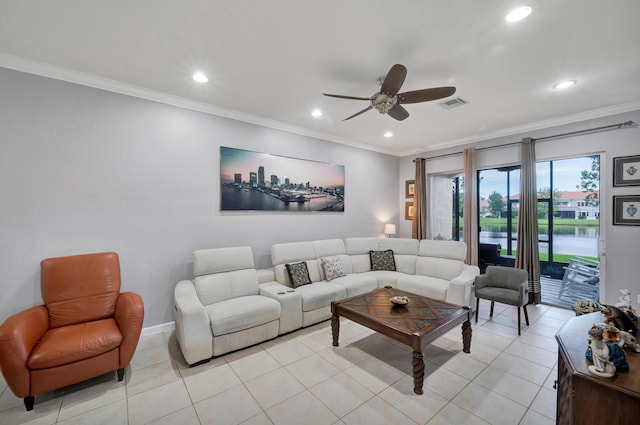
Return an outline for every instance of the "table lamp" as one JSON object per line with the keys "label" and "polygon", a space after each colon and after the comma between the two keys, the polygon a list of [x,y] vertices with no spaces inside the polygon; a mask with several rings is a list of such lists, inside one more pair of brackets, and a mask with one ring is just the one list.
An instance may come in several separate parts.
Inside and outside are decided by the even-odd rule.
{"label": "table lamp", "polygon": [[388,237],[391,237],[391,235],[395,235],[396,233],[396,225],[394,224],[385,224],[384,233],[387,234]]}

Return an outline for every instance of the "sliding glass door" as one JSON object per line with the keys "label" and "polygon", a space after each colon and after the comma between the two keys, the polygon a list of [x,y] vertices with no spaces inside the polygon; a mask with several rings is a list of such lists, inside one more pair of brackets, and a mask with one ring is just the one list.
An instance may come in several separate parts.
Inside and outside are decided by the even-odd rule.
{"label": "sliding glass door", "polygon": [[[555,291],[552,296],[543,290],[543,301],[554,303],[574,302],[576,297],[597,299],[598,283],[593,277],[584,285],[567,285],[569,269],[575,264],[587,264],[587,271],[597,273],[598,261],[599,217],[599,156],[538,162],[536,167],[538,200],[538,237],[539,255],[542,277],[557,281]],[[479,254],[491,253],[492,245],[499,245],[502,265],[513,265],[517,248],[517,234],[520,194],[520,167],[514,166],[478,171],[479,221]],[[575,290],[573,295],[563,288]],[[479,258],[479,263],[483,265],[483,258]]]}
{"label": "sliding glass door", "polygon": [[[479,244],[491,244],[498,245],[504,265],[512,265],[517,247],[517,224],[519,209],[520,170],[517,166],[483,170],[478,171],[479,239]],[[486,251],[479,248],[479,252]],[[480,258],[480,263],[484,259]]]}
{"label": "sliding glass door", "polygon": [[563,279],[566,268],[576,257],[592,262],[598,262],[599,217],[599,156],[594,156],[542,162],[538,162],[536,170],[537,178],[539,227],[541,236],[546,242],[545,252],[540,251],[541,273],[556,279]]}

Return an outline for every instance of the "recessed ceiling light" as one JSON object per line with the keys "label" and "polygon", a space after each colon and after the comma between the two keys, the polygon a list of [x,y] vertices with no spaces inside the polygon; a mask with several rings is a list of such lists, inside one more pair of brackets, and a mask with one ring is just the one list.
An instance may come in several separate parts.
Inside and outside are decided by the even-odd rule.
{"label": "recessed ceiling light", "polygon": [[393,137],[393,133],[389,131],[388,131],[384,133],[384,137],[386,138],[390,138]]}
{"label": "recessed ceiling light", "polygon": [[323,115],[322,111],[318,109],[314,109],[311,114],[312,116],[317,118],[322,116]]}
{"label": "recessed ceiling light", "polygon": [[198,72],[199,73],[195,73],[192,78],[196,81],[201,83],[205,83],[208,82],[208,78],[203,74]]}
{"label": "recessed ceiling light", "polygon": [[576,84],[576,80],[567,80],[558,83],[553,86],[554,89],[562,89],[570,87]]}
{"label": "recessed ceiling light", "polygon": [[507,15],[506,20],[506,21],[511,22],[515,22],[520,21],[526,18],[532,12],[532,8],[527,6],[523,6],[525,7],[520,7],[514,10]]}

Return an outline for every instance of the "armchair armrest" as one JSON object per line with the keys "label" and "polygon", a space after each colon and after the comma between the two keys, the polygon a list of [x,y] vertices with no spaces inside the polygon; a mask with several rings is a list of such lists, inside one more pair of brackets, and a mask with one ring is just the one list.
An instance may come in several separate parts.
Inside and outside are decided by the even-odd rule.
{"label": "armchair armrest", "polygon": [[122,334],[123,338],[120,348],[119,368],[123,368],[128,365],[135,352],[139,339],[143,323],[144,315],[144,307],[142,299],[138,294],[131,292],[124,292],[119,294],[116,302],[115,313],[115,319]]}
{"label": "armchair armrest", "polygon": [[9,317],[0,327],[0,368],[8,385],[16,396],[22,398],[30,396],[30,373],[27,363],[29,356],[36,344],[48,329],[49,322],[47,308],[41,305],[30,308]]}
{"label": "armchair armrest", "polygon": [[213,337],[210,324],[210,320],[205,309],[197,295],[193,282],[189,280],[182,280],[176,286],[174,292],[174,315],[176,335],[180,347],[184,357],[188,364],[192,365],[201,361],[209,359],[213,356]]}
{"label": "armchair armrest", "polygon": [[469,306],[471,302],[471,294],[474,281],[480,272],[479,267],[472,265],[464,265],[462,273],[450,281],[447,291],[445,301],[464,306]]}
{"label": "armchair armrest", "polygon": [[474,284],[476,290],[485,287],[487,284],[487,276],[486,274],[482,274],[475,277]]}

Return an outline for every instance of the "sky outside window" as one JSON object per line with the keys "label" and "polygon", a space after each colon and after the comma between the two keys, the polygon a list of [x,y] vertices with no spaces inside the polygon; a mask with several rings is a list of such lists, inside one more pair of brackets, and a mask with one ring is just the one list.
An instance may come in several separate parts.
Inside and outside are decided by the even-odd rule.
{"label": "sky outside window", "polygon": [[[554,188],[560,191],[579,191],[581,171],[591,169],[592,157],[582,157],[563,160],[553,160]],[[495,191],[504,196],[507,194],[506,172],[501,172],[492,168],[491,170],[482,170],[480,175],[482,178],[480,186],[480,196],[486,200]],[[538,190],[550,186],[550,170],[549,161],[536,163],[536,177]],[[519,170],[513,170],[510,176],[510,192],[512,196],[520,193],[520,174]]]}

